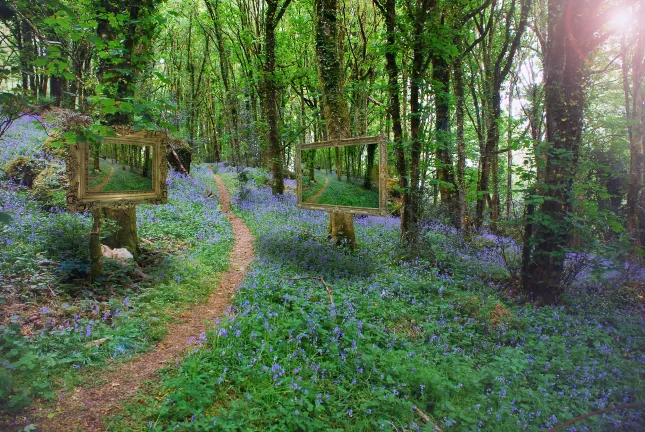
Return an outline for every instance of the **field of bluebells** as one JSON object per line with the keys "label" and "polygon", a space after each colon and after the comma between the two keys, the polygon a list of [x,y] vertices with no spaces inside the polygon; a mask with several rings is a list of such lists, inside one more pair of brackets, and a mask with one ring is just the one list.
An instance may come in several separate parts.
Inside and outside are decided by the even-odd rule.
{"label": "field of bluebells", "polygon": [[[570,256],[569,268],[577,268],[568,296],[560,307],[540,307],[514,299],[508,287],[519,248],[510,240],[484,234],[466,244],[453,229],[437,223],[428,223],[421,258],[413,263],[400,260],[401,251],[397,250],[398,218],[356,217],[356,230],[360,248],[354,251],[332,246],[326,239],[327,213],[296,210],[292,181],[287,184],[289,191],[283,198],[272,197],[268,186],[237,188],[234,171],[220,170],[231,191],[238,190],[234,210],[249,224],[256,238],[256,259],[226,317],[213,323],[213,329],[199,338],[199,346],[179,364],[164,371],[163,380],[145,390],[110,424],[114,431],[301,430],[428,430],[491,431],[546,430],[576,416],[610,407],[641,403],[645,398],[645,326],[642,302],[616,284],[641,275],[612,269],[607,262],[600,276],[581,264],[582,257]],[[562,429],[567,431],[644,430],[645,418],[642,410],[623,410],[590,417]]]}
{"label": "field of bluebells", "polygon": [[88,263],[88,236],[91,226],[90,214],[70,213],[58,207],[44,207],[27,189],[2,177],[3,166],[16,156],[28,156],[46,165],[62,163],[42,156],[40,148],[47,135],[24,119],[13,126],[0,145],[0,212],[8,213],[13,219],[10,225],[0,226],[0,370],[0,412],[14,412],[30,404],[34,397],[51,397],[62,387],[76,385],[87,376],[78,371],[91,370],[110,361],[125,361],[135,353],[148,349],[163,337],[168,322],[191,305],[204,300],[217,285],[218,274],[226,268],[233,241],[232,228],[220,209],[216,191],[212,172],[204,167],[195,169],[191,178],[171,171],[169,178],[169,204],[162,206],[141,206],[137,208],[139,235],[146,240],[141,268],[105,259],[103,277],[92,286],[85,282]]}

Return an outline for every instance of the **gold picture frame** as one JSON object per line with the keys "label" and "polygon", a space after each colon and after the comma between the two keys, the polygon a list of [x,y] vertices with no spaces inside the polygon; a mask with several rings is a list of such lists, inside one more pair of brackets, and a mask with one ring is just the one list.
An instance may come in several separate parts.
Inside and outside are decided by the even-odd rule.
{"label": "gold picture frame", "polygon": [[126,135],[103,138],[102,143],[145,146],[152,146],[152,191],[95,192],[90,191],[89,180],[89,160],[91,151],[89,143],[81,143],[70,146],[66,161],[66,169],[69,182],[69,187],[66,197],[68,211],[83,212],[102,207],[118,209],[127,208],[141,204],[166,204],[168,199],[168,191],[166,181],[168,173],[168,164],[166,159],[167,135],[163,133],[150,131]]}
{"label": "gold picture frame", "polygon": [[[295,162],[297,185],[297,208],[302,209],[321,210],[336,213],[345,213],[384,216],[388,215],[387,202],[387,151],[386,140],[384,136],[380,136],[361,137],[319,142],[297,146]],[[379,189],[378,194],[379,204],[379,208],[358,207],[324,204],[304,203],[302,197],[303,191],[302,152],[307,150],[331,148],[361,145],[366,145],[368,144],[378,144],[379,177],[378,182]]]}

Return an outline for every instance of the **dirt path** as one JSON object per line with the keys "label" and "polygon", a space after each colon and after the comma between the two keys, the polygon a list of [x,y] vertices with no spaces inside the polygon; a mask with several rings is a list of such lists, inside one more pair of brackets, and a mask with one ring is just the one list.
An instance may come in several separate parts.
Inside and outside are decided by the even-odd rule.
{"label": "dirt path", "polygon": [[111,170],[107,177],[99,184],[93,188],[90,189],[90,192],[99,192],[111,179],[114,173],[115,168],[112,164],[111,166]]}
{"label": "dirt path", "polygon": [[[102,418],[119,410],[125,399],[135,394],[143,382],[155,378],[156,371],[164,366],[167,361],[179,358],[188,346],[188,341],[191,336],[196,338],[204,331],[212,327],[213,319],[221,315],[231,303],[237,287],[242,281],[253,259],[253,237],[245,223],[230,211],[230,197],[220,177],[215,175],[223,211],[233,226],[234,242],[228,270],[220,276],[219,285],[207,302],[196,306],[182,315],[184,321],[169,326],[169,333],[153,352],[147,353],[100,377],[106,384],[91,388],[78,388],[58,399],[50,413],[42,413],[44,418],[38,425],[38,431],[70,432],[75,431],[105,431]],[[56,414],[52,419],[45,418],[49,415]]]}
{"label": "dirt path", "polygon": [[313,195],[305,200],[305,203],[315,203],[318,198],[322,195],[328,185],[329,179],[326,175],[325,177],[325,181],[321,189]]}

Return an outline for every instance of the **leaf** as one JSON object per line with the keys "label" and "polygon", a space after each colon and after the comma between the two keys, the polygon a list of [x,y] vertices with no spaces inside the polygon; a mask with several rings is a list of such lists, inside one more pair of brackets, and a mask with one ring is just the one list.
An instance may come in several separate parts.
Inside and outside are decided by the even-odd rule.
{"label": "leaf", "polygon": [[0,224],[3,225],[8,225],[12,223],[13,222],[13,218],[7,213],[3,212],[0,212]]}

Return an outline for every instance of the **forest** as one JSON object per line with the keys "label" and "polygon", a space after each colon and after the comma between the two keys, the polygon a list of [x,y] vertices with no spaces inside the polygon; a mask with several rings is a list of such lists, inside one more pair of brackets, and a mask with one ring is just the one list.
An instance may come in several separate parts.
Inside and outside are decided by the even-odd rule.
{"label": "forest", "polygon": [[[641,431],[645,424],[645,0],[0,0],[0,431],[378,431]],[[90,201],[79,204],[76,178],[84,179]],[[142,136],[158,136],[159,146],[135,141]],[[87,148],[87,161],[77,163],[76,148]],[[343,206],[331,211],[307,206]]]}

